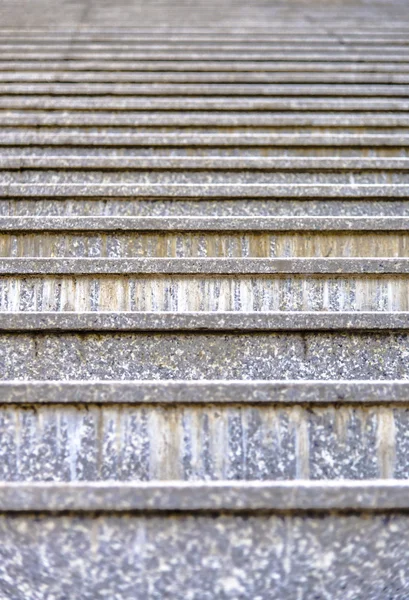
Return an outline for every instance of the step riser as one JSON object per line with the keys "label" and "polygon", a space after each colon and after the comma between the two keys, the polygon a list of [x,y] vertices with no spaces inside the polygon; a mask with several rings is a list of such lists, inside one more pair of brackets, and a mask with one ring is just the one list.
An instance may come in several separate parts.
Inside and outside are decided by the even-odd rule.
{"label": "step riser", "polygon": [[352,406],[312,408],[296,406],[290,408],[269,406],[177,406],[166,408],[151,405],[98,407],[94,405],[77,406],[73,405],[35,406],[27,408],[0,405],[0,434],[2,441],[0,456],[0,479],[7,481],[81,481],[104,480],[133,481],[162,480],[262,480],[407,478],[409,404],[393,408],[387,405],[358,408]]}
{"label": "step riser", "polygon": [[148,170],[140,173],[127,171],[118,173],[106,171],[83,172],[45,171],[27,171],[20,173],[9,172],[2,170],[0,174],[0,185],[17,183],[26,184],[93,184],[103,185],[122,184],[126,185],[133,184],[202,184],[229,184],[233,185],[248,184],[334,184],[334,187],[338,184],[409,184],[409,173],[392,171],[382,171],[354,173],[349,172],[341,173],[321,173],[261,172],[241,171],[237,173],[226,173],[214,171],[204,171],[195,173],[167,172],[156,173]]}
{"label": "step riser", "polygon": [[409,217],[409,201],[400,199],[390,200],[348,200],[338,199],[300,200],[236,199],[213,200],[209,199],[192,200],[186,199],[125,199],[71,199],[60,198],[57,202],[52,199],[0,199],[0,216],[95,216],[116,217],[137,216],[146,217],[191,216],[222,216],[226,217],[247,216],[305,216],[376,216]]}
{"label": "step riser", "polygon": [[256,257],[264,258],[291,257],[409,257],[409,234],[405,232],[393,233],[375,231],[362,233],[337,232],[327,233],[297,231],[293,233],[210,233],[162,233],[158,232],[146,233],[140,232],[118,233],[74,233],[64,232],[58,233],[38,232],[15,234],[0,234],[0,257],[10,258],[27,257],[99,257],[103,258],[134,257]]}
{"label": "step riser", "polygon": [[203,158],[234,158],[238,157],[249,158],[282,158],[284,153],[287,158],[355,158],[359,159],[370,158],[409,158],[409,152],[407,146],[398,143],[379,147],[367,145],[324,146],[320,143],[314,146],[256,147],[247,146],[239,147],[215,145],[206,147],[177,145],[160,147],[150,145],[140,146],[131,143],[127,144],[122,141],[114,142],[109,138],[110,134],[101,138],[99,144],[86,139],[80,140],[80,133],[68,140],[64,139],[60,141],[57,136],[47,140],[37,135],[33,140],[30,135],[20,139],[14,135],[6,140],[0,139],[0,157],[5,158],[25,156],[71,156],[78,157],[101,156],[105,158],[137,157],[152,158],[168,157],[173,158],[188,158],[192,157]]}
{"label": "step riser", "polygon": [[[96,517],[89,514],[70,516],[34,515],[0,516],[0,528],[3,544],[0,577],[4,594],[24,598],[26,590],[43,589],[57,597],[80,589],[83,600],[94,600],[97,594],[129,600],[160,599],[164,597],[180,600],[190,597],[205,600],[216,598],[265,598],[271,600],[312,596],[320,586],[331,599],[358,598],[364,592],[367,599],[381,600],[385,584],[394,598],[403,598],[408,593],[409,583],[405,577],[406,557],[409,552],[409,518],[403,513],[394,514],[303,516],[261,515],[243,516],[222,515],[200,516],[174,513],[169,515],[107,515]],[[15,571],[18,560],[17,573],[9,584],[9,571]],[[39,556],[51,556],[53,561],[34,560]],[[166,565],[166,571],[158,570],[158,564]]]}
{"label": "step riser", "polygon": [[265,311],[409,311],[409,277],[405,276],[339,276],[335,277],[293,276],[237,277],[185,276],[123,276],[113,277],[81,276],[6,277],[0,278],[0,311],[10,312],[43,311],[174,311],[178,312],[207,311],[238,311],[242,312]]}
{"label": "step riser", "polygon": [[[220,133],[216,128],[229,128],[228,133],[234,133],[249,127],[249,132],[267,133],[271,132],[282,133],[286,131],[293,133],[344,133],[345,135],[353,133],[396,133],[407,134],[409,115],[405,112],[379,112],[339,111],[335,112],[323,111],[290,112],[268,111],[261,112],[251,111],[242,112],[234,111],[174,111],[166,113],[159,111],[101,111],[97,112],[75,111],[48,111],[23,109],[7,110],[5,115],[0,114],[0,123],[9,134],[14,126],[19,129],[15,133],[21,133],[24,127],[27,133],[33,133],[32,127],[44,126],[48,128],[69,127],[71,131],[78,127],[78,133],[96,133],[94,127],[100,128],[101,133],[107,132],[110,126],[112,133],[121,132],[121,128],[128,133],[137,133],[145,130],[151,133],[189,133],[191,128],[197,128],[197,132]],[[55,133],[62,133],[58,128]]]}
{"label": "step riser", "polygon": [[210,334],[167,333],[45,334],[1,334],[0,379],[14,379],[44,380],[114,379],[302,379],[409,379],[409,367],[407,356],[409,349],[409,335],[404,333],[308,333]]}

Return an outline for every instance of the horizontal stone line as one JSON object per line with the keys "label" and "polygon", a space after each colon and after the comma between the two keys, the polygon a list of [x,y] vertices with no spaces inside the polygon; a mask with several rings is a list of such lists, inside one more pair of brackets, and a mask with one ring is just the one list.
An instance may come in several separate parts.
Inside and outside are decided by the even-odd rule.
{"label": "horizontal stone line", "polygon": [[407,38],[401,37],[392,38],[378,37],[370,39],[351,38],[344,42],[333,37],[321,38],[311,36],[289,37],[262,37],[258,38],[251,36],[238,38],[230,37],[226,38],[222,35],[215,37],[205,37],[197,38],[193,37],[137,39],[129,37],[119,38],[94,39],[85,37],[73,39],[63,38],[24,39],[8,38],[0,35],[0,51],[17,53],[32,52],[49,53],[55,51],[56,54],[63,52],[75,53],[122,52],[161,52],[167,50],[171,52],[185,50],[190,53],[211,52],[229,52],[235,50],[242,52],[259,52],[264,49],[269,52],[292,53],[304,52],[315,53],[327,50],[333,53],[348,54],[352,52],[365,54],[371,51],[379,52],[385,49],[392,54],[396,54],[401,50],[406,50],[409,44]]}
{"label": "horizontal stone line", "polygon": [[2,95],[0,99],[0,108],[12,110],[20,109],[43,110],[51,110],[128,111],[155,111],[159,110],[168,111],[206,110],[229,111],[307,111],[409,111],[409,98],[401,98],[323,97],[300,97],[282,96],[278,97],[224,96],[194,97],[181,95],[156,97],[148,96],[110,96],[106,95],[84,96],[44,96]]}
{"label": "horizontal stone line", "polygon": [[220,231],[224,232],[235,231],[312,231],[320,232],[325,231],[352,232],[361,231],[380,232],[409,231],[409,217],[290,217],[239,217],[235,216],[219,217],[117,217],[110,216],[106,217],[4,217],[0,217],[0,232],[35,232],[58,231],[64,232],[127,231],[183,232],[188,231],[204,232]]}
{"label": "horizontal stone line", "polygon": [[278,96],[315,97],[329,96],[334,97],[400,97],[409,98],[409,86],[388,84],[384,85],[351,84],[345,85],[335,83],[322,85],[318,84],[273,84],[261,83],[241,84],[229,83],[225,84],[213,83],[202,84],[190,83],[103,83],[79,83],[75,84],[65,83],[24,83],[0,83],[0,95],[35,96],[45,95],[62,96],[90,96],[103,95],[126,96],[151,96],[156,97],[172,95],[179,96],[235,96],[280,97]]}
{"label": "horizontal stone line", "polygon": [[322,54],[327,51],[332,54],[347,56],[352,53],[365,55],[371,52],[383,52],[396,56],[402,51],[405,55],[409,44],[406,40],[399,42],[398,38],[392,43],[387,40],[378,39],[372,42],[361,43],[359,39],[351,40],[347,43],[343,44],[335,38],[329,39],[323,39],[275,40],[264,39],[254,40],[230,40],[221,38],[214,40],[169,40],[165,39],[159,40],[104,41],[76,40],[63,40],[59,43],[39,40],[35,41],[29,40],[17,42],[0,38],[0,51],[9,54],[23,55],[27,53],[54,54],[58,56],[65,53],[69,56],[73,55],[109,53],[113,56],[118,53],[122,54],[145,53],[149,55],[169,51],[173,56],[185,51],[189,54],[211,54],[236,52],[240,54],[248,53],[252,55],[257,54],[264,50],[269,54],[278,52],[280,55],[298,53]]}
{"label": "horizontal stone line", "polygon": [[163,31],[157,32],[138,32],[138,38],[133,34],[109,32],[102,33],[88,32],[76,32],[74,38],[72,33],[64,31],[60,32],[53,31],[35,32],[28,31],[24,33],[20,32],[10,33],[0,31],[0,40],[6,44],[52,44],[63,45],[71,42],[73,47],[84,42],[91,44],[98,43],[104,44],[119,43],[143,44],[162,43],[165,38],[167,43],[185,43],[200,44],[209,42],[253,44],[262,41],[266,43],[289,43],[297,45],[307,42],[312,45],[324,43],[336,44],[357,42],[361,45],[370,45],[382,42],[393,44],[399,44],[409,45],[408,38],[400,33],[396,34],[390,33],[361,33],[352,31],[347,34],[335,34],[319,31],[308,31],[264,33],[260,31],[257,35],[250,33],[242,33],[218,32],[210,28],[208,32],[182,33],[168,33],[164,39]]}
{"label": "horizontal stone line", "polygon": [[339,73],[343,72],[390,73],[409,73],[409,66],[404,63],[395,63],[388,61],[381,62],[377,61],[361,63],[335,61],[317,61],[308,63],[293,61],[259,61],[255,62],[250,60],[232,61],[227,60],[209,61],[199,61],[195,62],[182,60],[175,62],[153,60],[147,61],[114,61],[109,59],[86,61],[30,61],[24,57],[17,59],[0,61],[0,72],[4,71],[37,70],[61,72],[72,71],[89,71],[95,69],[102,71],[126,71],[131,73],[135,71],[202,72],[224,71],[229,72],[252,72],[256,71],[277,73],[293,71],[300,72],[319,72],[335,71]]}
{"label": "horizontal stone line", "polygon": [[137,274],[189,274],[203,276],[207,274],[266,274],[369,274],[409,274],[409,259],[401,258],[249,258],[0,258],[0,274],[6,275],[19,274],[35,275],[46,274]]}
{"label": "horizontal stone line", "polygon": [[0,83],[23,83],[38,84],[42,83],[67,84],[83,83],[114,84],[124,83],[131,84],[140,83],[144,84],[153,83],[189,83],[258,84],[263,83],[267,85],[276,84],[302,84],[309,83],[330,85],[335,84],[389,84],[400,85],[409,83],[409,74],[395,73],[352,73],[340,73],[335,70],[327,72],[278,72],[274,73],[262,72],[230,72],[222,71],[206,72],[165,72],[134,71],[126,72],[106,72],[90,71],[85,72],[65,71],[27,71],[16,68],[14,72],[0,71]]}
{"label": "horizontal stone line", "polygon": [[[60,135],[63,126],[65,134],[72,135],[72,128],[85,128],[75,134],[81,135],[87,134],[89,129],[96,126],[102,128],[117,127],[128,128],[128,134],[136,132],[135,128],[140,126],[150,128],[150,132],[154,134],[155,128],[166,128],[166,132],[181,135],[188,133],[174,130],[183,127],[223,127],[276,128],[298,128],[298,134],[303,132],[303,128],[330,128],[332,134],[348,135],[345,129],[352,127],[381,129],[378,134],[384,134],[383,127],[396,128],[396,133],[400,133],[397,128],[409,127],[409,113],[396,111],[391,113],[379,111],[366,112],[354,111],[335,112],[327,111],[291,111],[287,112],[273,111],[226,111],[222,112],[212,111],[102,111],[75,111],[16,109],[0,113],[0,124],[3,128],[3,132],[32,135],[36,133],[31,128],[40,126],[47,129],[40,133]],[[328,132],[317,132],[328,136]],[[106,132],[100,131],[101,138]]]}
{"label": "horizontal stone line", "polygon": [[146,170],[150,171],[157,170],[226,170],[295,171],[409,171],[409,158],[389,157],[385,158],[377,157],[372,158],[360,157],[353,158],[343,157],[272,157],[268,158],[258,157],[171,157],[150,156],[122,157],[90,156],[25,156],[16,157],[0,156],[0,170],[19,170],[26,169],[47,170],[56,169],[73,171],[78,170],[104,170],[111,171]]}
{"label": "horizontal stone line", "polygon": [[0,133],[0,146],[8,146],[19,147],[40,145],[44,146],[95,147],[194,147],[234,148],[239,147],[300,147],[331,148],[335,147],[358,148],[389,147],[396,148],[409,146],[409,136],[392,134],[289,134],[255,134],[241,133],[234,134],[180,133],[175,134],[135,133],[103,133],[99,134],[85,133],[20,132],[17,130],[12,133]]}
{"label": "horizontal stone line", "polygon": [[[154,133],[156,128],[166,128],[164,132],[180,135],[188,133],[188,131],[174,131],[182,127],[223,127],[274,128],[298,128],[297,134],[303,133],[303,128],[330,128],[331,134],[349,135],[345,129],[350,127],[369,128],[381,129],[378,134],[384,135],[383,128],[396,128],[396,133],[400,133],[398,128],[409,127],[409,113],[395,111],[391,113],[374,111],[365,113],[361,111],[290,111],[286,112],[274,111],[180,111],[97,111],[93,112],[84,110],[74,111],[23,109],[0,112],[0,124],[5,132],[20,135],[32,135],[36,133],[32,128],[42,126],[43,130],[39,134],[54,135],[61,135],[60,127],[64,127],[64,133],[70,135],[73,128],[83,128],[77,135],[88,134],[91,127],[106,128],[115,127],[128,128],[127,134],[137,133],[136,126],[150,128],[150,133]],[[99,131],[101,138],[110,132]],[[317,130],[322,136],[330,133]]]}
{"label": "horizontal stone line", "polygon": [[215,482],[103,482],[69,483],[37,482],[25,483],[0,482],[0,512],[6,513],[27,512],[59,512],[63,511],[120,513],[130,511],[155,512],[159,511],[176,512],[228,511],[233,512],[283,511],[287,512],[320,511],[360,511],[364,512],[385,511],[405,511],[409,509],[409,482],[393,480],[372,480],[356,481],[337,481],[229,482],[225,481]]}
{"label": "horizontal stone line", "polygon": [[346,381],[300,380],[256,380],[250,381],[240,380],[218,381],[200,380],[190,381],[178,380],[158,381],[154,380],[136,381],[57,381],[0,381],[0,404],[169,404],[280,404],[287,405],[310,404],[348,404],[369,405],[403,403],[409,403],[409,382],[400,380],[392,381],[384,380],[372,381],[350,380]]}
{"label": "horizontal stone line", "polygon": [[26,312],[12,313],[0,312],[0,331],[14,332],[47,331],[57,332],[62,331],[112,332],[125,331],[181,331],[185,332],[222,331],[353,331],[409,330],[409,312],[392,313],[378,312],[309,312],[305,311],[293,312],[269,312],[237,313],[233,312],[186,312],[182,313],[162,312],[89,312],[83,313],[61,312]]}
{"label": "horizontal stone line", "polygon": [[12,183],[8,184],[0,184],[0,198],[22,197],[65,198],[73,197],[108,198],[208,198],[223,199],[246,198],[340,198],[344,199],[367,198],[409,198],[409,184],[339,184],[335,183],[317,184],[281,184],[277,183],[259,184],[176,184],[172,183],[162,184],[59,184],[29,184]]}
{"label": "horizontal stone line", "polygon": [[[63,51],[57,52],[53,49],[48,51],[28,51],[24,53],[24,60],[54,61],[59,60],[99,60],[103,59],[128,61],[141,60],[158,60],[170,62],[180,60],[193,62],[200,61],[234,60],[233,61],[249,60],[257,62],[272,61],[289,61],[308,62],[313,61],[322,62],[371,62],[378,61],[382,63],[391,62],[396,64],[409,63],[409,52],[394,50],[386,53],[383,48],[375,54],[370,47],[363,51],[357,51],[353,49],[342,50],[341,47],[332,51],[325,50],[314,52],[291,50],[284,51],[250,52],[243,48],[242,53],[235,50],[228,51],[215,47],[215,51],[186,51],[182,50],[172,52],[148,50],[136,51],[100,51],[76,52],[74,48],[68,53]],[[22,58],[22,53],[17,51],[3,51],[0,57],[0,62]]]}

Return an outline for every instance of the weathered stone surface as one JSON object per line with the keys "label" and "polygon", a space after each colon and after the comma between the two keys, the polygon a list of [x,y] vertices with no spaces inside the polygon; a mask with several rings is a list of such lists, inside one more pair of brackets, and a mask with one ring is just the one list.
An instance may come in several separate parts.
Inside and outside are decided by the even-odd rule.
{"label": "weathered stone surface", "polygon": [[169,596],[176,600],[188,598],[211,600],[216,597],[224,600],[242,598],[281,600],[285,598],[330,598],[334,600],[355,600],[365,591],[366,600],[403,599],[408,594],[409,584],[406,575],[406,557],[408,553],[409,523],[406,514],[389,514],[326,516],[283,516],[275,515],[241,516],[237,515],[195,516],[182,514],[162,515],[115,515],[93,516],[85,514],[72,516],[32,515],[0,516],[1,546],[0,593],[16,600],[25,600],[28,589],[36,600],[51,594],[59,600],[79,593],[82,600],[97,600],[116,597],[125,600],[161,599]]}
{"label": "weathered stone surface", "polygon": [[[356,402],[354,406],[342,400],[328,406],[311,406],[294,402],[292,406],[274,406],[272,398],[261,406],[251,404],[251,396],[227,403],[222,399],[216,404],[209,393],[193,406],[168,400],[166,408],[160,405],[161,397],[156,396],[157,404],[150,404],[148,397],[140,404],[134,399],[131,406],[122,404],[121,386],[116,387],[117,393],[102,406],[93,404],[78,392],[79,401],[59,405],[60,387],[56,382],[47,389],[54,392],[53,406],[49,406],[43,397],[32,406],[12,405],[0,406],[0,435],[3,443],[0,452],[0,481],[84,481],[107,480],[125,481],[166,480],[283,480],[306,479],[320,480],[345,479],[407,478],[407,462],[408,442],[406,433],[409,423],[409,398],[400,406],[393,405],[389,399],[376,406],[371,398],[364,405]],[[206,390],[206,382],[202,382],[202,388]]]}
{"label": "weathered stone surface", "polygon": [[409,379],[409,366],[407,358],[409,339],[408,333],[326,333],[322,332],[238,333],[107,333],[101,334],[84,333],[80,334],[60,333],[4,334],[0,336],[0,379],[94,380],[129,379],[227,379]]}

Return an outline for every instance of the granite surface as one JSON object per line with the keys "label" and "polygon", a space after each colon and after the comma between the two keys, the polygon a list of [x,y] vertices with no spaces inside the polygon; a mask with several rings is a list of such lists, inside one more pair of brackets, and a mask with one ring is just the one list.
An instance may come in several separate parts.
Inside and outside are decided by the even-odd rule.
{"label": "granite surface", "polygon": [[409,312],[320,312],[296,311],[264,312],[171,312],[59,312],[28,312],[0,313],[0,331],[22,331],[26,332],[37,331],[80,331],[95,332],[108,331],[112,332],[129,331],[180,331],[184,332],[205,331],[307,331],[311,332],[324,331],[392,331],[396,330],[404,332],[409,329]]}
{"label": "granite surface", "polygon": [[88,516],[19,515],[0,517],[1,546],[0,593],[4,598],[41,600],[45,598],[83,600],[117,599],[122,600],[161,600],[165,597],[181,600],[246,600],[320,599],[355,600],[365,593],[365,600],[404,600],[409,592],[406,557],[409,551],[409,520],[406,514],[331,516],[288,516],[268,515],[246,516],[198,516],[173,514],[168,516]]}
{"label": "granite surface", "polygon": [[405,333],[311,333],[195,333],[107,333],[101,334],[84,333],[36,334],[4,334],[0,336],[0,379],[92,380],[129,379],[227,379],[404,379],[409,378],[409,366],[407,358],[409,349],[409,336]]}
{"label": "granite surface", "polygon": [[54,258],[8,258],[0,257],[0,275],[27,274],[31,275],[42,274],[125,274],[130,275],[150,273],[155,274],[244,274],[365,274],[409,274],[409,258],[337,258],[333,257],[325,258],[216,258]]}
{"label": "granite surface", "polygon": [[[372,236],[379,232],[406,231],[409,227],[409,218],[405,216],[368,216],[364,217],[318,216],[288,216],[284,217],[266,216],[243,217],[237,216],[224,217],[220,216],[177,216],[157,217],[153,216],[129,217],[102,216],[98,217],[80,216],[53,217],[19,216],[0,216],[0,232],[39,232],[43,235],[51,230],[68,234],[72,232],[114,232],[118,236],[122,231],[131,232],[181,232],[185,231],[206,232],[219,231],[224,233],[233,231],[244,232],[252,231],[261,232],[299,232],[340,232],[352,234],[356,232],[371,232]],[[409,160],[401,159],[406,163],[409,170]]]}
{"label": "granite surface", "polygon": [[[196,405],[182,404],[171,396],[165,404],[168,382],[163,382],[164,396],[156,395],[156,403],[151,404],[148,395],[138,405],[137,396],[132,395],[132,404],[123,405],[122,386],[129,393],[129,385],[114,387],[115,393],[98,406],[81,394],[81,386],[69,403],[59,404],[60,397],[64,398],[64,385],[57,383],[47,389],[54,392],[52,405],[47,404],[48,397],[26,398],[32,405],[24,405],[24,396],[19,396],[18,405],[0,405],[0,481],[84,481],[107,480],[125,481],[170,480],[228,480],[361,479],[390,478],[407,479],[409,443],[407,433],[409,422],[409,397],[398,406],[389,400],[375,406],[373,399],[353,405],[341,400],[327,406],[312,406],[293,402],[291,406],[253,405],[251,393],[246,398],[215,401],[206,393]],[[240,386],[234,385],[230,395]]]}

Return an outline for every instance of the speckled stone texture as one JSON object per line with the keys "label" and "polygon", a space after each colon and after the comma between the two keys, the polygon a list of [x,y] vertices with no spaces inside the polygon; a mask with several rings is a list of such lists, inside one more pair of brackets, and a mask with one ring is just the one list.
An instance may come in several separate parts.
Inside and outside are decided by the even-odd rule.
{"label": "speckled stone texture", "polygon": [[7,481],[79,481],[106,480],[131,481],[164,480],[247,480],[342,479],[407,478],[407,467],[409,412],[408,405],[392,408],[387,404],[354,407],[350,405],[313,407],[297,405],[290,407],[260,406],[226,404],[197,406],[184,405],[163,407],[159,405],[133,406],[110,405],[101,407],[87,403],[83,405],[38,405],[31,407],[10,406],[0,408],[0,479]]}
{"label": "speckled stone texture", "polygon": [[65,516],[20,515],[0,517],[0,595],[4,598],[40,600],[44,598],[94,600],[104,599],[137,600],[170,598],[200,600],[248,600],[317,599],[355,600],[364,594],[365,600],[403,600],[409,593],[407,558],[409,551],[409,518],[403,514],[292,516],[264,515],[251,516],[225,515],[197,516],[172,514],[168,516],[143,515]]}
{"label": "speckled stone texture", "polygon": [[0,379],[88,379],[228,379],[407,379],[409,375],[409,337],[407,333],[301,333],[289,332],[285,333],[170,333],[40,334],[1,334],[0,339]]}
{"label": "speckled stone texture", "polygon": [[408,600],[409,596],[409,359],[409,16],[407,0],[300,1],[191,0],[74,0],[0,2],[0,600]]}

